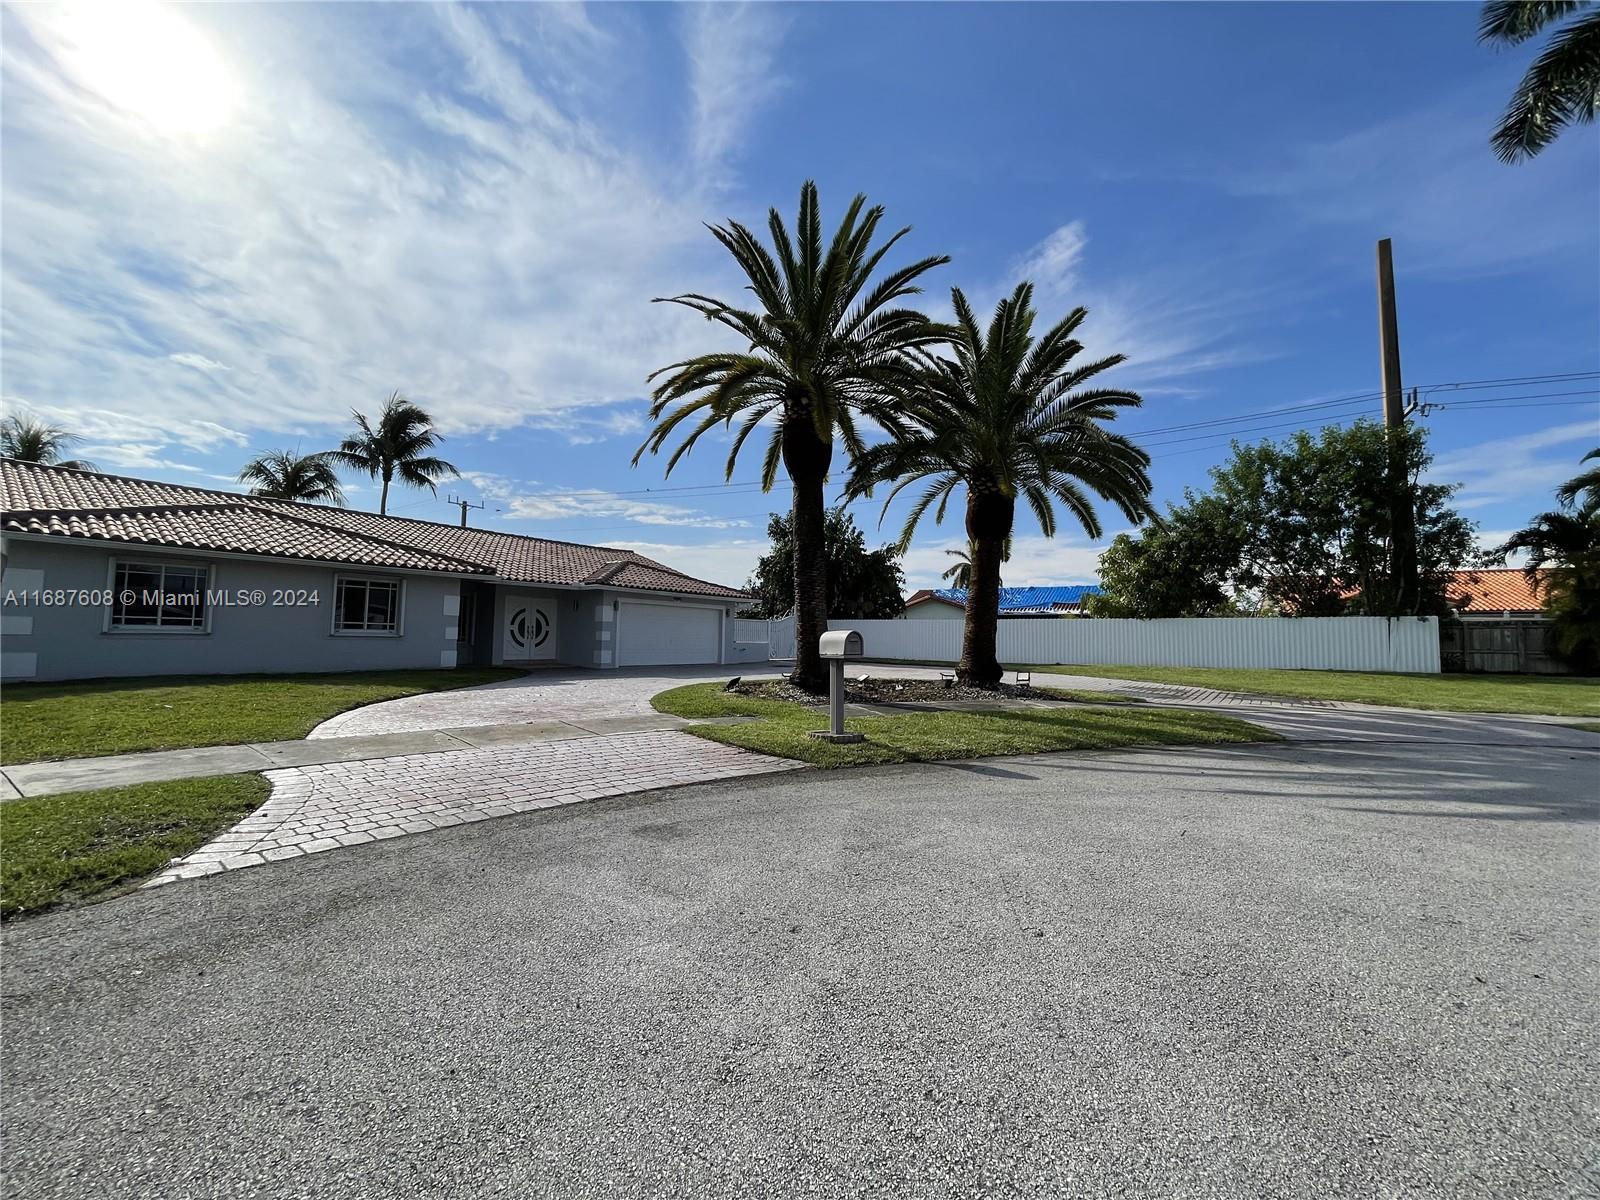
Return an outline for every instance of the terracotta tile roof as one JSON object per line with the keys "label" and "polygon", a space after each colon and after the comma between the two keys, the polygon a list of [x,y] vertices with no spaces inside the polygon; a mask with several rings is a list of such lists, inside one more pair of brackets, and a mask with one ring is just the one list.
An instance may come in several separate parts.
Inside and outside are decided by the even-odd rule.
{"label": "terracotta tile roof", "polygon": [[186,506],[145,506],[115,509],[6,513],[4,529],[11,531],[169,547],[403,569],[488,574],[482,566],[350,534],[244,504],[217,503]]}
{"label": "terracotta tile roof", "polygon": [[309,504],[264,499],[219,491],[0,460],[0,499],[6,531],[107,540],[406,569],[492,575],[510,582],[580,585],[607,571],[603,586],[739,599],[746,593],[688,576],[633,552]]}
{"label": "terracotta tile roof", "polygon": [[[1543,600],[1523,569],[1498,568],[1456,572],[1447,589],[1447,594],[1460,611],[1469,613],[1540,612],[1544,607]],[[1541,588],[1548,573],[1542,570],[1539,574]]]}

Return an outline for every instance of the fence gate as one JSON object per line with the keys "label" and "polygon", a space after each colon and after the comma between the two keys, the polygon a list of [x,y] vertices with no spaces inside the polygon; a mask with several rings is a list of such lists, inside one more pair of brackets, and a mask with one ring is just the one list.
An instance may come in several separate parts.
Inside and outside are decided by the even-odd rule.
{"label": "fence gate", "polygon": [[795,658],[795,624],[793,615],[786,617],[771,619],[767,622],[768,660],[791,660]]}

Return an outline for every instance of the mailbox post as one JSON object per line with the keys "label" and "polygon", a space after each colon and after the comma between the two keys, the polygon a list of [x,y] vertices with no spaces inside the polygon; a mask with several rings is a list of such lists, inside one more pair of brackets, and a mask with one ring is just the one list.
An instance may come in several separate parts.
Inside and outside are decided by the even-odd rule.
{"label": "mailbox post", "polygon": [[857,743],[865,740],[862,734],[846,732],[844,726],[845,693],[844,678],[845,662],[849,659],[860,659],[864,654],[864,642],[860,633],[852,630],[836,630],[823,633],[819,643],[819,656],[828,662],[830,675],[830,726],[828,730],[809,731],[811,737],[835,743]]}

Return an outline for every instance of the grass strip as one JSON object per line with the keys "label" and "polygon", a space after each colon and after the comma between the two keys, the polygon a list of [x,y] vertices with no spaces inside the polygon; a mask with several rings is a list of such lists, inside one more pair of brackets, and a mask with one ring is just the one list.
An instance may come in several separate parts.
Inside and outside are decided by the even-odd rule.
{"label": "grass strip", "polygon": [[1276,734],[1236,718],[1167,708],[1095,707],[1032,708],[990,712],[922,712],[847,720],[846,727],[867,737],[864,743],[836,745],[808,737],[808,731],[827,727],[825,711],[782,701],[729,694],[715,682],[685,685],[656,695],[652,702],[656,710],[689,719],[739,716],[756,718],[742,725],[689,726],[687,732],[718,742],[828,768],[912,761],[930,761],[1070,750],[1102,750],[1138,746],[1200,745],[1280,741]]}
{"label": "grass strip", "polygon": [[124,891],[163,868],[171,859],[190,853],[264,803],[271,787],[262,776],[251,774],[170,781],[11,800],[0,804],[0,919],[9,919]]}
{"label": "grass strip", "polygon": [[1042,665],[1022,668],[1034,672],[1122,679],[1305,699],[1321,699],[1440,711],[1600,717],[1600,679],[1570,676],[1534,676],[1446,674],[1430,675],[1302,670],[1154,667],[1122,665]]}
{"label": "grass strip", "polygon": [[304,738],[317,724],[341,712],[378,701],[499,681],[523,673],[505,668],[458,669],[285,675],[156,677],[6,685],[0,721],[0,762],[11,764],[136,752]]}

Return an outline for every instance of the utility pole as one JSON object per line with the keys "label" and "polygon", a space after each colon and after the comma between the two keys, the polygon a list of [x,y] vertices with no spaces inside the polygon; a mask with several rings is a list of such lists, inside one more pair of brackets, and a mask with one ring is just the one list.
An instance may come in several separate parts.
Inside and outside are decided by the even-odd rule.
{"label": "utility pole", "polygon": [[446,502],[460,507],[460,524],[462,528],[467,528],[467,513],[470,508],[483,509],[486,505],[482,502],[470,503],[465,499],[451,496]]}
{"label": "utility pole", "polygon": [[1416,554],[1415,503],[1406,468],[1403,438],[1407,413],[1403,396],[1397,309],[1391,241],[1386,237],[1377,242],[1377,267],[1384,425],[1389,435],[1389,467],[1391,499],[1391,583],[1395,614],[1414,614],[1421,603]]}

